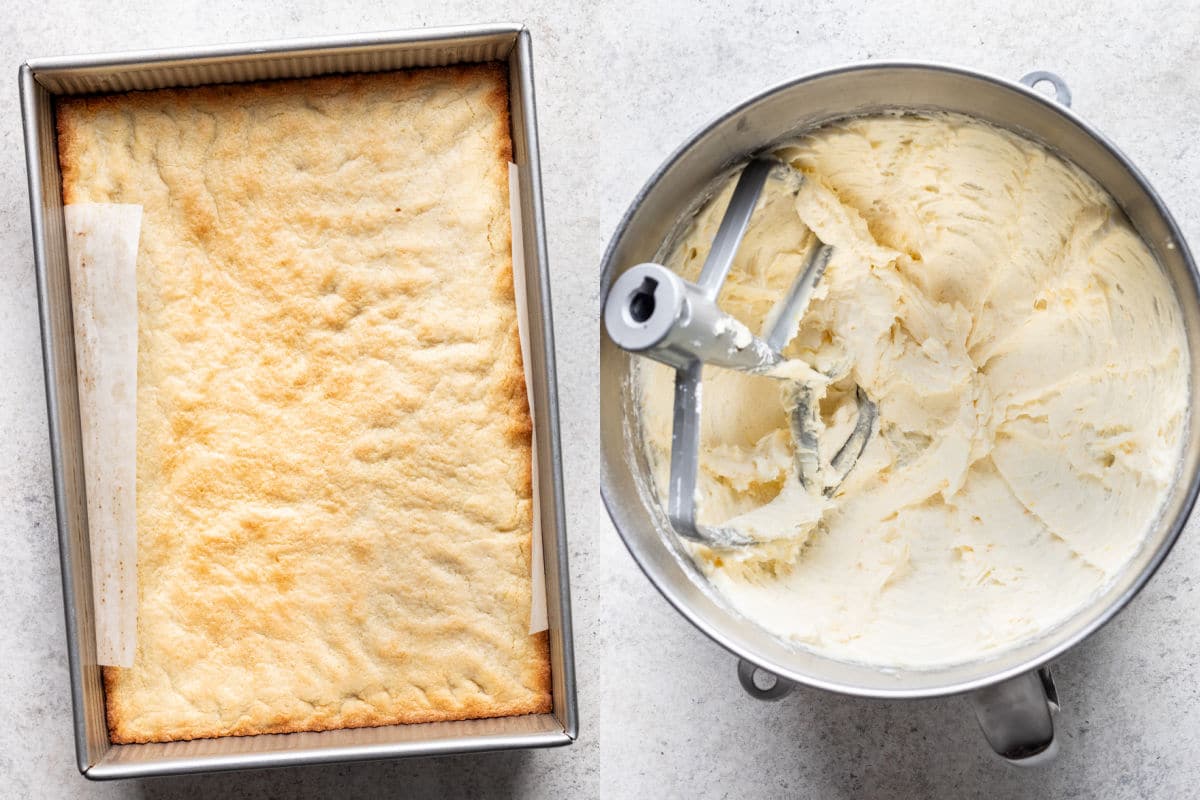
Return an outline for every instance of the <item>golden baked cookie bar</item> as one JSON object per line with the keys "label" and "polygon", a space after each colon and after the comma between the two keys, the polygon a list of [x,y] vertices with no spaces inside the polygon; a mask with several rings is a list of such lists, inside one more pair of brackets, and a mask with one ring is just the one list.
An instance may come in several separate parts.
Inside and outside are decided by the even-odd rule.
{"label": "golden baked cookie bar", "polygon": [[109,733],[114,742],[144,742],[512,715],[550,710],[546,634],[529,636],[531,523],[530,422],[518,337],[511,268],[507,167],[511,156],[505,68],[488,65],[123,94],[61,101],[57,110],[65,202],[132,203],[144,207],[137,270],[139,312],[137,490],[139,600],[137,655],[132,669],[105,668]]}

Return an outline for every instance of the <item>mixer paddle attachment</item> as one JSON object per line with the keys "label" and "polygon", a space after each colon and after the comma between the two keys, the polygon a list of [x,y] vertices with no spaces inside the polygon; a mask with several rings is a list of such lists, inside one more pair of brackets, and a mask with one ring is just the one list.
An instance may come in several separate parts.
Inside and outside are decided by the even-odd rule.
{"label": "mixer paddle attachment", "polygon": [[831,496],[853,468],[872,435],[877,414],[875,405],[859,386],[855,393],[859,413],[853,431],[824,469],[819,450],[819,400],[811,385],[796,378],[795,362],[788,362],[781,353],[796,329],[829,262],[833,248],[816,238],[802,269],[769,322],[766,337],[755,336],[745,325],[719,309],[716,301],[768,177],[774,173],[795,185],[797,192],[804,177],[784,163],[766,156],[753,159],[741,173],[696,284],[685,280],[661,264],[649,262],[629,268],[614,282],[605,301],[604,322],[610,338],[622,349],[660,361],[676,369],[667,515],[679,536],[720,550],[754,545],[758,541],[728,526],[698,525],[696,515],[700,438],[701,379],[703,365],[707,364],[787,380],[786,398],[800,484],[809,491]]}
{"label": "mixer paddle attachment", "polygon": [[786,404],[789,409],[789,424],[795,448],[794,459],[800,484],[810,492],[819,491],[824,497],[832,497],[853,468],[869,442],[877,415],[877,408],[859,385],[855,390],[857,416],[854,428],[831,460],[829,475],[822,465],[817,434],[819,401],[811,385],[797,382],[786,388]]}

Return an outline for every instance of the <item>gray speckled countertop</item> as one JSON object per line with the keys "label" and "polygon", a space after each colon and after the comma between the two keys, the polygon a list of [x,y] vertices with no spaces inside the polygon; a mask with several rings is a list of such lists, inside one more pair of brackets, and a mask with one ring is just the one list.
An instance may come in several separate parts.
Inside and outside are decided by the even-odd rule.
{"label": "gray speckled countertop", "polygon": [[[0,15],[0,63],[10,72],[0,88],[0,521],[4,544],[0,575],[0,797],[382,796],[975,797],[1192,797],[1200,780],[1200,537],[1192,524],[1157,577],[1121,617],[1058,662],[1062,753],[1052,766],[1031,771],[1010,767],[992,758],[963,699],[880,703],[800,690],[774,705],[751,700],[737,687],[734,659],[687,625],[656,593],[633,564],[608,521],[598,494],[596,358],[599,256],[621,212],[650,172],[691,130],[749,93],[810,70],[860,59],[909,58],[948,61],[1015,78],[1036,67],[1058,71],[1075,91],[1075,109],[1114,140],[1149,176],[1195,247],[1200,240],[1200,15],[1192,0],[1129,3],[1052,0],[1019,4],[942,2],[658,2],[626,5],[561,2],[329,2],[261,3],[220,0],[123,3],[14,0]],[[15,67],[28,57],[509,19],[524,21],[533,33],[557,337],[582,733],[569,749],[103,784],[87,783],[74,769],[64,637]]]}

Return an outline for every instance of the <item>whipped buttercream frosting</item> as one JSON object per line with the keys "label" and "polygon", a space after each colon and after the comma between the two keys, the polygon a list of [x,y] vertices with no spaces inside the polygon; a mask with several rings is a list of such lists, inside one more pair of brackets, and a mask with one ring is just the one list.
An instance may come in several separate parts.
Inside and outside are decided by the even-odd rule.
{"label": "whipped buttercream frosting", "polygon": [[[856,384],[878,405],[878,421],[857,465],[831,498],[802,487],[797,476],[783,380],[706,367],[703,382],[699,520],[738,528],[761,543],[731,552],[687,544],[697,564],[733,609],[778,636],[832,657],[898,667],[928,667],[976,659],[1038,634],[1068,618],[1119,572],[1141,545],[1174,478],[1187,417],[1189,355],[1177,299],[1156,259],[1105,191],[1078,168],[1019,136],[959,115],[894,115],[854,119],[823,127],[777,152],[806,177],[796,194],[794,182],[770,179],[718,302],[758,334],[801,267],[814,233],[836,249],[809,308],[783,354],[828,376],[812,381],[821,402],[821,453],[826,462],[854,426]],[[638,368],[644,435],[660,497],[666,497],[672,415],[673,370],[644,360]],[[685,277],[696,279],[732,192],[732,179],[689,225],[666,262]]]}

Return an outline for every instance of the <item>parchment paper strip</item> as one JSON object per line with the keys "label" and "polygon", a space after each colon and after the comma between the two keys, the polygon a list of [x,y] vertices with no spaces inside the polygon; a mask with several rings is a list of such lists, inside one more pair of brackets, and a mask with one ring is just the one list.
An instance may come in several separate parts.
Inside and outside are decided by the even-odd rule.
{"label": "parchment paper strip", "polygon": [[[512,264],[519,334],[531,420],[537,419],[533,393],[532,372],[528,330],[529,326],[527,288],[525,278],[523,240],[520,199],[519,170],[517,164],[509,163],[510,215],[512,230]],[[532,595],[530,625],[530,634],[546,630],[548,626],[545,585],[537,457],[536,424],[532,436],[532,521],[531,571]]]}
{"label": "parchment paper strip", "polygon": [[97,639],[97,663],[104,665],[132,667],[136,644],[137,596],[136,465],[137,431],[136,419],[138,331],[136,261],[142,214],[140,205],[104,204],[75,204],[64,207],[73,315]]}

